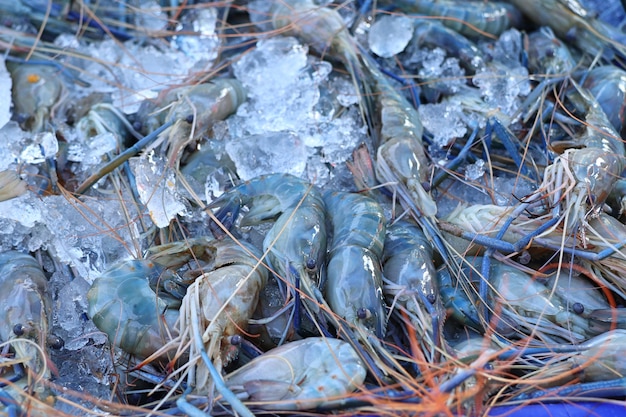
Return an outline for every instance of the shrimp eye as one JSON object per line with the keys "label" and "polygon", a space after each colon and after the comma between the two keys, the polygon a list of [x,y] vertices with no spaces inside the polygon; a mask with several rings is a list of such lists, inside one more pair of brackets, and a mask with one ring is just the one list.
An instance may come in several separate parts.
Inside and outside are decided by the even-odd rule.
{"label": "shrimp eye", "polygon": [[572,309],[575,314],[579,315],[583,313],[584,311],[584,305],[581,303],[577,302],[572,305]]}
{"label": "shrimp eye", "polygon": [[363,320],[367,319],[371,317],[371,313],[370,310],[362,307],[357,310],[357,317],[362,320]]}
{"label": "shrimp eye", "polygon": [[13,333],[17,336],[19,337],[24,335],[26,331],[25,327],[21,324],[16,324],[13,328]]}
{"label": "shrimp eye", "polygon": [[185,120],[187,123],[192,124],[194,120],[194,116],[192,115],[188,115],[185,119]]}
{"label": "shrimp eye", "polygon": [[437,298],[435,294],[428,294],[426,297],[427,301],[432,304],[434,304],[436,302]]}
{"label": "shrimp eye", "polygon": [[547,57],[554,57],[556,54],[555,50],[551,48],[547,48],[545,52]]}
{"label": "shrimp eye", "polygon": [[311,258],[309,258],[306,262],[306,268],[309,270],[313,270],[316,268],[317,264],[315,259]]}
{"label": "shrimp eye", "polygon": [[235,335],[231,337],[230,337],[229,341],[231,345],[236,346],[240,345],[242,342],[242,337],[239,335]]}
{"label": "shrimp eye", "polygon": [[57,350],[59,350],[64,347],[64,341],[63,339],[59,337],[54,335],[50,335],[47,339],[47,345],[51,348]]}

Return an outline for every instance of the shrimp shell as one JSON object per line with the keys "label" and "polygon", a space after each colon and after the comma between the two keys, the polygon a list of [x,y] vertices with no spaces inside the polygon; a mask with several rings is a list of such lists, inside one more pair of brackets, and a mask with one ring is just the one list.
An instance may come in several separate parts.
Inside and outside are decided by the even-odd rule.
{"label": "shrimp shell", "polygon": [[277,410],[303,410],[314,409],[329,400],[343,398],[362,384],[366,375],[366,369],[353,348],[347,343],[337,339],[311,337],[306,339],[292,342],[268,351],[225,377],[225,383],[233,392],[261,408]]}

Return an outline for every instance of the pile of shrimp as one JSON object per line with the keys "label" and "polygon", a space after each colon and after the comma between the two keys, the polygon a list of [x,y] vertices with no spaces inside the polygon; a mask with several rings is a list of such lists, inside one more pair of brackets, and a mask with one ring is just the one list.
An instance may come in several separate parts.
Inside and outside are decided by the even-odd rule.
{"label": "pile of shrimp", "polygon": [[0,102],[0,141],[0,228],[0,283],[8,284],[0,297],[0,410],[8,415],[390,415],[515,415],[586,412],[601,415],[626,407],[626,309],[626,181],[626,150],[622,137],[626,115],[626,13],[622,3],[573,0],[317,2],[313,0],[197,1],[0,1]]}

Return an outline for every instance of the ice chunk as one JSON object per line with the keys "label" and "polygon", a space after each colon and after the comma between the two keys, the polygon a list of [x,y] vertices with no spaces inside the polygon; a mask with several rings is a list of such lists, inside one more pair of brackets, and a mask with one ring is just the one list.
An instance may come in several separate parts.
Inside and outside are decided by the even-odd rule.
{"label": "ice chunk", "polygon": [[168,22],[167,14],[162,10],[157,1],[153,0],[147,0],[140,3],[137,11],[133,14],[135,17],[135,24],[137,27],[147,31],[156,31],[164,29]]}
{"label": "ice chunk", "polygon": [[405,16],[385,15],[381,17],[371,26],[368,37],[368,41],[371,51],[377,55],[384,58],[389,58],[403,51],[407,46],[413,35],[413,24],[411,19]]}
{"label": "ice chunk", "polygon": [[9,121],[11,117],[11,113],[10,109],[12,101],[11,96],[12,79],[9,73],[6,68],[3,58],[0,58],[0,129]]}
{"label": "ice chunk", "polygon": [[187,212],[184,200],[179,194],[176,188],[176,179],[174,171],[169,166],[165,157],[161,156],[155,156],[152,151],[148,156],[137,157],[130,159],[130,166],[136,178],[137,188],[141,201],[148,208],[151,219],[157,227],[167,227],[172,219],[177,215],[183,215]]}
{"label": "ice chunk", "polygon": [[503,32],[493,46],[494,47],[487,50],[492,54],[493,59],[510,68],[522,67],[521,58],[524,51],[522,36],[518,30],[513,28]]}
{"label": "ice chunk", "polygon": [[456,93],[466,84],[465,77],[465,70],[460,67],[458,58],[446,58],[446,54],[444,50],[440,48],[435,48],[431,50],[424,49],[417,53],[421,56],[422,67],[418,73],[419,77],[426,83],[425,87],[436,90],[447,95]]}
{"label": "ice chunk", "polygon": [[58,151],[58,142],[55,136],[49,132],[42,132],[33,136],[31,143],[24,148],[20,155],[20,160],[29,164],[39,164],[44,162],[46,158],[54,158]]}
{"label": "ice chunk", "polygon": [[303,142],[297,135],[291,132],[278,132],[261,135],[256,135],[238,139],[232,139],[227,142],[226,149],[231,159],[235,164],[239,177],[245,181],[260,175],[278,172],[292,174],[299,177],[304,173],[307,159],[307,151]]}
{"label": "ice chunk", "polygon": [[307,56],[308,48],[301,44],[293,37],[277,37],[259,41],[255,50],[245,55],[234,66],[235,77],[240,80],[248,90],[248,96],[264,102],[274,102],[276,96],[281,94],[284,90],[293,87],[301,77],[303,71],[307,64]]}
{"label": "ice chunk", "polygon": [[465,135],[467,131],[467,127],[463,121],[464,115],[460,105],[456,102],[446,101],[438,104],[427,104],[420,106],[418,110],[423,126],[433,135],[435,144],[440,147],[448,145],[452,139],[461,137]]}
{"label": "ice chunk", "polygon": [[78,276],[64,284],[58,293],[55,314],[55,319],[61,329],[55,333],[65,341],[65,348],[69,350],[77,350],[83,347],[89,343],[89,338],[83,335],[96,330],[94,324],[82,318],[87,310],[87,304],[86,295],[90,288],[90,284],[85,281],[82,277]]}
{"label": "ice chunk", "polygon": [[465,171],[465,179],[469,181],[474,181],[480,178],[484,175],[485,171],[485,161],[479,158],[475,163],[470,165],[466,166]]}
{"label": "ice chunk", "polygon": [[215,32],[217,21],[217,8],[201,8],[186,13],[180,20],[176,29],[179,32],[194,32],[191,34],[183,34],[174,36],[173,39],[180,50],[187,56],[192,57],[198,61],[205,60],[207,64],[216,58],[218,49],[220,42],[219,38]]}
{"label": "ice chunk", "polygon": [[136,247],[140,240],[136,225],[128,221],[125,214],[134,217],[138,215],[132,205],[122,208],[119,201],[115,199],[86,199],[82,202],[63,196],[49,196],[42,198],[31,192],[22,196],[0,203],[0,250],[14,249],[32,252],[42,249],[46,250],[61,263],[74,267],[78,275],[86,279],[93,279],[94,275],[102,271],[110,259],[116,259],[122,256],[128,256],[128,248]]}
{"label": "ice chunk", "polygon": [[89,169],[93,166],[102,162],[104,155],[115,150],[117,146],[117,141],[116,136],[109,132],[105,132],[94,136],[82,143],[76,142],[70,144],[68,150],[68,160],[74,162],[81,162],[81,169],[85,170]]}
{"label": "ice chunk", "polygon": [[520,105],[520,97],[528,95],[530,91],[530,86],[527,69],[523,67],[508,68],[501,64],[493,63],[482,71],[476,74],[473,79],[473,83],[480,88],[483,99],[489,106],[509,116],[513,115]]}
{"label": "ice chunk", "polygon": [[29,132],[23,131],[16,121],[9,121],[0,130],[0,169],[3,170],[8,168],[12,164],[18,162],[18,158],[24,147],[24,143],[31,135]]}

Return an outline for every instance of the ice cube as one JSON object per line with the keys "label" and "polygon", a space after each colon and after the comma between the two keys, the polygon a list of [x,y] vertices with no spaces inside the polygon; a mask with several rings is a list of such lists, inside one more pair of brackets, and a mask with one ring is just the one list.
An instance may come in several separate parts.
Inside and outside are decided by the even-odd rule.
{"label": "ice cube", "polygon": [[185,215],[186,211],[186,207],[183,199],[178,192],[176,188],[176,177],[173,169],[169,166],[166,158],[162,156],[156,156],[152,151],[149,155],[130,159],[130,166],[136,178],[137,188],[141,201],[148,208],[151,219],[157,227],[167,227],[172,219],[179,215]]}
{"label": "ice cube", "polygon": [[239,177],[245,181],[260,175],[279,172],[300,176],[304,173],[307,159],[307,151],[305,146],[298,136],[291,132],[278,132],[262,135],[257,135],[236,139],[230,139],[227,143],[226,149],[231,159],[235,164]]}
{"label": "ice cube", "polygon": [[384,15],[377,19],[375,23],[371,26],[368,37],[368,41],[371,51],[383,58],[390,58],[404,50],[413,36],[413,24],[411,19],[405,16]]}

